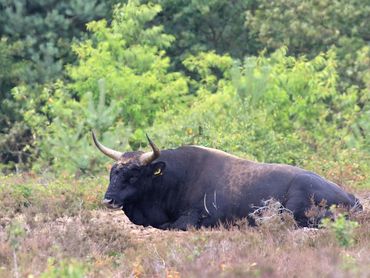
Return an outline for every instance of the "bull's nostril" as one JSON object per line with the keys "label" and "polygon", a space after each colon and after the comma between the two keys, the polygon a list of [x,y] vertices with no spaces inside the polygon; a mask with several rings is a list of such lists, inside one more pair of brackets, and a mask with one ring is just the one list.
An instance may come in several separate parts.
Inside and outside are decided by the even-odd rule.
{"label": "bull's nostril", "polygon": [[107,205],[111,204],[113,201],[112,199],[104,199],[103,201],[102,199],[102,204]]}

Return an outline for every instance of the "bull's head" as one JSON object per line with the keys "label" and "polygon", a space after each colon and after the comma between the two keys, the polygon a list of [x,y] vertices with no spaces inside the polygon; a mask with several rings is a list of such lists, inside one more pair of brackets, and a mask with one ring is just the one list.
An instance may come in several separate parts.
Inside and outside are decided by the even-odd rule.
{"label": "bull's head", "polygon": [[125,205],[135,201],[135,199],[140,198],[141,194],[157,180],[159,179],[162,174],[165,167],[165,162],[159,162],[153,163],[160,155],[160,151],[156,145],[147,137],[149,143],[153,151],[145,153],[140,151],[122,153],[111,149],[102,145],[96,138],[94,132],[92,132],[93,140],[96,146],[102,153],[115,160],[116,162],[112,167],[110,173],[110,180],[108,188],[103,201],[103,204],[110,208],[121,208]]}

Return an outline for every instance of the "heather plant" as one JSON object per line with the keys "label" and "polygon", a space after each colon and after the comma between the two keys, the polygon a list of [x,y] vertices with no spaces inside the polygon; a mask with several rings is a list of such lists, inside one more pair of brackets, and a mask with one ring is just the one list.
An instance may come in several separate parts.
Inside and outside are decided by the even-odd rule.
{"label": "heather plant", "polygon": [[[14,218],[19,214],[25,214],[28,222],[32,223],[34,219],[37,215],[47,220],[54,219],[64,216],[72,216],[79,215],[84,209],[95,209],[101,207],[101,199],[106,188],[107,181],[103,178],[86,179],[78,181],[64,175],[60,180],[42,181],[35,179],[30,179],[26,182],[22,179],[14,177],[8,177],[0,182],[0,225],[8,225],[9,220]],[[6,183],[2,182],[5,180],[10,181]]]}
{"label": "heather plant", "polygon": [[[135,274],[146,276],[157,276],[176,275],[194,277],[200,274],[208,276],[248,276],[259,275],[272,277],[280,276],[309,274],[331,276],[369,275],[369,258],[367,245],[369,241],[369,216],[368,209],[369,199],[366,192],[357,192],[364,206],[364,212],[355,215],[358,226],[350,222],[338,214],[338,219],[322,229],[297,229],[290,214],[286,213],[279,203],[268,201],[256,214],[258,227],[248,227],[243,223],[225,228],[221,227],[210,229],[190,230],[186,232],[178,231],[162,231],[149,227],[140,227],[131,223],[121,211],[108,211],[99,204],[106,186],[107,178],[81,178],[77,180],[62,176],[57,179],[26,176],[1,177],[0,194],[0,212],[4,214],[4,207],[14,215],[2,214],[0,218],[0,277],[14,277],[13,245],[16,249],[17,262],[19,277],[82,277],[91,276],[128,277]],[[20,196],[27,197],[30,201],[27,207],[14,213],[17,204],[3,201],[17,199]],[[82,207],[75,206],[69,200],[76,200]]]}
{"label": "heather plant", "polygon": [[249,216],[262,232],[263,231],[270,233],[284,233],[284,231],[297,227],[294,217],[291,211],[287,209],[279,202],[273,199],[269,199],[264,201],[262,206],[256,208],[254,212],[249,215]]}

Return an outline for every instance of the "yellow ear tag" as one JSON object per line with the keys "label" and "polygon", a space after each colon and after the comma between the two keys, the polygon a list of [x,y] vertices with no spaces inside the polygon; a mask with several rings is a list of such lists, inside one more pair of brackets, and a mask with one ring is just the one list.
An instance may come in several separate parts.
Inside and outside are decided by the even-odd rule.
{"label": "yellow ear tag", "polygon": [[160,168],[158,168],[154,173],[155,176],[162,175],[162,172]]}

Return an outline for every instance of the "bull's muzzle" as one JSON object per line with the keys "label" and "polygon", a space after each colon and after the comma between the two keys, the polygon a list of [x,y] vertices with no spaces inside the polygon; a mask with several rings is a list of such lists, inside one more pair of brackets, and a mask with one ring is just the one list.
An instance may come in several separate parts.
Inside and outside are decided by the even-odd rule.
{"label": "bull's muzzle", "polygon": [[102,204],[106,206],[107,208],[114,209],[122,209],[123,205],[118,204],[114,203],[114,200],[112,199],[108,199],[106,198],[102,200]]}

